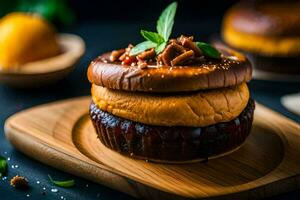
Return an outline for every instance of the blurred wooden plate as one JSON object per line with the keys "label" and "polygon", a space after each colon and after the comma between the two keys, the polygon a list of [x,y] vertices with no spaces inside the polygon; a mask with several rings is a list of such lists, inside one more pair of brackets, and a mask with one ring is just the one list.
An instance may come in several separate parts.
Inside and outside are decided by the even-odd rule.
{"label": "blurred wooden plate", "polygon": [[286,109],[300,116],[300,93],[296,93],[294,94],[290,94],[286,95],[281,98],[281,102]]}
{"label": "blurred wooden plate", "polygon": [[271,81],[288,82],[300,82],[300,75],[286,74],[281,73],[276,73],[265,71],[264,71],[257,69],[254,68],[253,71],[253,79],[267,81]]}
{"label": "blurred wooden plate", "polygon": [[39,87],[53,83],[64,78],[74,69],[75,65],[83,55],[85,51],[85,44],[83,40],[78,36],[71,34],[59,34],[58,39],[63,52],[57,56],[33,62],[28,63],[20,67],[18,71],[0,71],[0,83],[6,84],[10,86],[21,88],[26,88]]}
{"label": "blurred wooden plate", "polygon": [[[300,82],[300,75],[298,74],[289,74],[279,73],[261,70],[256,68],[257,67],[253,66],[253,79],[257,80],[268,81],[288,82]],[[223,42],[220,36],[216,35],[211,38],[211,43],[215,45],[216,47],[225,48],[230,48],[235,49],[231,47],[230,47]],[[243,52],[248,58],[247,53]],[[240,51],[238,50],[234,49],[237,51]]]}

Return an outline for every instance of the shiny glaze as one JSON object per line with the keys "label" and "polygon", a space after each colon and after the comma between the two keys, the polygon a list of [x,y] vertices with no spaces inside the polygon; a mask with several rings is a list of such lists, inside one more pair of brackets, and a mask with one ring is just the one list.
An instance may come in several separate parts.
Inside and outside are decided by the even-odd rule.
{"label": "shiny glaze", "polygon": [[[131,71],[135,70],[137,72],[130,75],[133,76],[140,74],[147,74],[154,75],[159,71],[160,75],[166,75],[171,74],[175,77],[182,74],[185,76],[198,75],[220,70],[228,70],[232,67],[236,67],[240,65],[246,61],[246,59],[243,55],[225,48],[221,50],[223,56],[219,59],[205,58],[205,61],[196,63],[186,66],[171,66],[163,65],[159,66],[154,62],[150,62],[147,68],[141,69],[136,65],[133,66],[129,65],[122,65],[125,68]],[[92,63],[103,62],[108,64],[117,65],[121,65],[120,61],[110,62],[109,57],[110,53],[105,53],[94,60]]]}
{"label": "shiny glaze", "polygon": [[133,66],[123,65],[119,62],[110,62],[109,59],[110,52],[100,56],[93,61],[91,63],[88,70],[88,77],[90,82],[94,84],[112,89],[131,91],[156,92],[165,92],[163,93],[193,91],[220,88],[234,86],[250,80],[252,76],[252,68],[250,62],[242,55],[237,52],[227,48],[219,49],[223,55],[221,59],[207,59],[197,65],[185,66],[178,66],[174,67],[170,66],[160,66],[151,64],[146,68],[140,69],[137,65]]}

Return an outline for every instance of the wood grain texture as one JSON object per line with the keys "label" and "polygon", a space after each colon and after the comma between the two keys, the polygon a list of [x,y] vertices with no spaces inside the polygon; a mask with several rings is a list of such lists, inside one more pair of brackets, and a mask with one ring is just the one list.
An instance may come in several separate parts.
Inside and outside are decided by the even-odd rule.
{"label": "wood grain texture", "polygon": [[136,160],[125,157],[104,147],[98,139],[87,114],[90,101],[90,97],[83,97],[40,106],[21,112],[11,117],[6,121],[5,128],[6,136],[15,147],[26,154],[44,163],[68,172],[91,180],[137,197],[152,199],[183,199],[187,198],[210,199],[238,199],[242,198],[257,199],[266,197],[296,189],[300,187],[300,125],[258,104],[255,113],[254,126],[251,134],[245,143],[239,150],[223,157],[210,160],[206,163],[183,164],[179,165],[150,163],[142,160]]}
{"label": "wood grain texture", "polygon": [[83,40],[78,36],[70,34],[60,34],[58,37],[58,41],[62,50],[62,53],[56,56],[49,58],[37,61],[32,62],[25,64],[15,71],[0,71],[0,82],[14,87],[22,88],[26,88],[39,87],[60,80],[70,73],[74,68],[76,64],[83,55],[85,51],[85,44]]}

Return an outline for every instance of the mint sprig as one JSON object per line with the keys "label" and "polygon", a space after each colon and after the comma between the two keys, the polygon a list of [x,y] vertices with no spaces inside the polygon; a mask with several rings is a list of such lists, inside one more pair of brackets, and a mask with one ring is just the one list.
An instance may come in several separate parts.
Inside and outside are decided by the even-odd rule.
{"label": "mint sprig", "polygon": [[173,2],[162,12],[157,22],[157,32],[148,31],[144,30],[141,30],[141,34],[147,41],[140,43],[131,49],[130,54],[131,57],[149,49],[154,48],[155,48],[156,55],[157,54],[161,53],[164,49],[165,48],[171,34],[174,22],[174,18],[176,13],[177,7],[177,2]]}
{"label": "mint sprig", "polygon": [[[138,44],[134,47],[131,50],[129,55],[132,56],[139,54],[149,49],[154,48],[157,55],[162,52],[165,48],[167,44],[173,28],[175,15],[176,14],[177,6],[177,2],[173,2],[164,9],[159,18],[157,22],[157,27],[156,25],[157,32],[148,31],[144,30],[141,30],[141,35],[147,40],[143,42]],[[213,58],[218,59],[221,57],[221,53],[215,48],[209,44],[202,42],[196,42],[196,44],[202,51],[205,56]]]}
{"label": "mint sprig", "polygon": [[59,181],[57,181],[53,180],[51,176],[49,174],[48,176],[49,178],[52,183],[57,186],[66,188],[71,187],[73,187],[75,184],[75,180],[71,179],[73,180]]}
{"label": "mint sprig", "polygon": [[160,16],[158,21],[157,22],[157,32],[163,37],[165,41],[169,41],[168,40],[171,34],[174,22],[174,18],[176,13],[177,7],[177,2],[173,2],[164,10]]}
{"label": "mint sprig", "polygon": [[129,55],[131,56],[139,54],[147,50],[152,48],[156,48],[157,46],[157,44],[153,42],[149,41],[145,41],[141,43],[140,43],[133,48],[131,50]]}
{"label": "mint sprig", "polygon": [[159,34],[158,33],[149,31],[141,30],[141,35],[147,40],[153,42],[157,44],[160,44],[164,42],[165,41],[163,37]]}
{"label": "mint sprig", "polygon": [[202,51],[205,56],[213,58],[218,59],[221,57],[221,53],[215,48],[211,45],[203,42],[196,42],[196,44]]}
{"label": "mint sprig", "polygon": [[167,44],[167,42],[164,42],[162,43],[155,48],[155,51],[157,55],[164,50]]}

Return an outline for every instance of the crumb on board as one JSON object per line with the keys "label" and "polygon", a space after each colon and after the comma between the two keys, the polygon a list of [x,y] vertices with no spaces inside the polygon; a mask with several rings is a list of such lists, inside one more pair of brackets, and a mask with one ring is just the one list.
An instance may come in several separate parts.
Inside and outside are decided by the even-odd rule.
{"label": "crumb on board", "polygon": [[22,176],[17,175],[15,176],[10,180],[10,184],[14,187],[18,189],[24,189],[28,188],[28,182],[27,178],[26,178]]}

